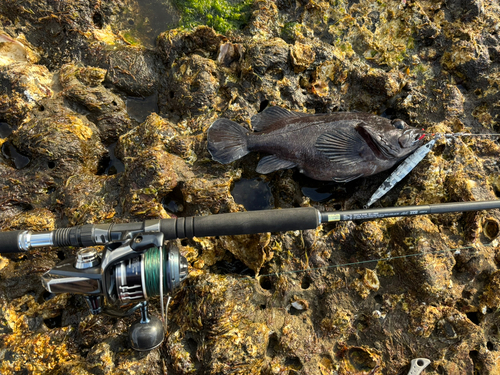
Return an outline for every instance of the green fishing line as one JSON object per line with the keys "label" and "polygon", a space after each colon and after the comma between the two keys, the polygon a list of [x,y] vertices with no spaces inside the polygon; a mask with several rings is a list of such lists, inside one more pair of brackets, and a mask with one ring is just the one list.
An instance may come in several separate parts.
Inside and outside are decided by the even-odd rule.
{"label": "green fishing line", "polygon": [[[151,297],[160,295],[160,251],[158,247],[153,247],[144,253],[144,262],[145,284],[147,295]],[[167,255],[165,250],[163,250],[163,288],[164,292],[167,291]]]}

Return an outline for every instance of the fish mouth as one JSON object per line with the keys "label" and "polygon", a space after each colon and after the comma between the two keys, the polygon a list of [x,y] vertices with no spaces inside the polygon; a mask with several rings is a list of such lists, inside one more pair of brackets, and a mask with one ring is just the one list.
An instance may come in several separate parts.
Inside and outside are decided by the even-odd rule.
{"label": "fish mouth", "polygon": [[413,147],[418,144],[420,144],[420,140],[423,138],[424,132],[420,130],[412,129],[410,130],[405,130],[402,135],[398,138],[398,142],[401,147],[401,148],[406,149]]}

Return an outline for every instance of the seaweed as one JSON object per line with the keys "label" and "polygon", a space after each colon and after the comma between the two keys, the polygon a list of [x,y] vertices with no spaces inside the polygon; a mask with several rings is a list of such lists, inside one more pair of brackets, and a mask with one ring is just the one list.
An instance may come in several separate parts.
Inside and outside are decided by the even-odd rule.
{"label": "seaweed", "polygon": [[249,21],[251,6],[254,0],[211,0],[207,1],[201,0],[173,0],[173,2],[181,14],[180,25],[187,28],[192,28],[199,25],[206,25],[212,27],[217,31],[225,34],[232,30],[236,30],[241,28]]}

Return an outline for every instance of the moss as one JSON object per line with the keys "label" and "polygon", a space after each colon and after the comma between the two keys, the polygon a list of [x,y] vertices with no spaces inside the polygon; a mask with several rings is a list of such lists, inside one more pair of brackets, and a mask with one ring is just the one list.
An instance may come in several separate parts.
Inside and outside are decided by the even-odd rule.
{"label": "moss", "polygon": [[140,45],[140,41],[129,31],[127,31],[121,34],[125,42],[126,41],[128,44],[133,45]]}
{"label": "moss", "polygon": [[227,33],[228,31],[240,28],[247,23],[251,13],[250,10],[253,0],[239,0],[235,1],[221,0],[211,0],[207,1],[201,0],[174,0],[174,4],[181,14],[181,18],[180,25],[184,27],[191,28],[200,25],[207,25],[222,33]]}
{"label": "moss", "polygon": [[286,24],[282,27],[281,34],[282,38],[287,41],[294,41],[297,39],[297,35],[302,33],[301,32],[301,27],[302,25],[297,22],[293,21],[293,22],[284,23]]}

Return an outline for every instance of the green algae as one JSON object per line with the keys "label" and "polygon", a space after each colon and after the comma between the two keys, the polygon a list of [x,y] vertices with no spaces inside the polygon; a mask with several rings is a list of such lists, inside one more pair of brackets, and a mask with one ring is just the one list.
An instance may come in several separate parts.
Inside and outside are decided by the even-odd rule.
{"label": "green algae", "polygon": [[207,1],[201,0],[173,0],[174,4],[181,14],[180,25],[187,28],[192,28],[201,25],[207,25],[222,33],[227,33],[228,31],[238,29],[245,25],[249,21],[251,7],[253,0],[232,1],[230,0],[211,0]]}

